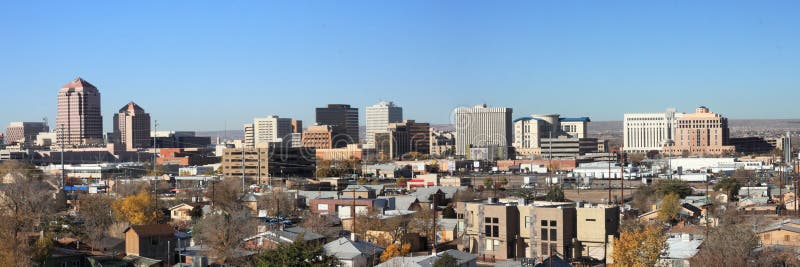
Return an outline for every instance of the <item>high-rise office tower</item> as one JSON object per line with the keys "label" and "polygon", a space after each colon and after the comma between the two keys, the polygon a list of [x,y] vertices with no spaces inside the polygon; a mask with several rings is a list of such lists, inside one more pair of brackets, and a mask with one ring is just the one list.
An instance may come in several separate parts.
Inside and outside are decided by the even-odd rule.
{"label": "high-rise office tower", "polygon": [[19,143],[24,146],[28,146],[32,144],[36,141],[36,136],[40,133],[49,131],[49,126],[44,122],[11,122],[6,130],[5,144]]}
{"label": "high-rise office tower", "polygon": [[366,108],[366,134],[365,139],[366,147],[374,147],[375,143],[374,134],[378,132],[385,132],[390,123],[398,123],[403,121],[402,107],[397,106],[392,102],[383,101]]}
{"label": "high-rise office tower", "polygon": [[118,112],[114,114],[113,123],[113,137],[116,149],[124,149],[128,151],[132,151],[138,148],[146,148],[152,146],[150,137],[151,125],[150,115],[144,111],[145,110],[133,102],[131,102],[121,108]]}
{"label": "high-rise office tower", "polygon": [[343,104],[330,104],[325,107],[316,108],[316,125],[329,125],[333,127],[334,135],[333,139],[334,147],[345,147],[349,144],[355,144],[359,142],[359,129],[358,108],[354,108],[349,105]]}
{"label": "high-rise office tower", "polygon": [[494,146],[500,148],[507,149],[511,146],[513,133],[512,120],[512,108],[496,107],[491,108],[485,105],[479,105],[472,107],[461,107],[456,109],[456,155],[466,155],[471,147],[485,147]]}
{"label": "high-rise office tower", "polygon": [[[249,134],[252,141],[252,147],[268,147],[270,143],[280,142],[286,145],[291,145],[291,135],[293,132],[293,120],[289,118],[283,118],[273,115],[263,118],[255,118],[252,124],[246,124],[245,129],[246,135]],[[245,140],[248,141],[247,135]]]}
{"label": "high-rise office tower", "polygon": [[101,111],[101,103],[100,94],[97,88],[83,79],[79,77],[60,88],[58,95],[58,108],[56,125],[58,136],[57,143],[72,146],[77,146],[98,145],[103,143],[103,125]]}

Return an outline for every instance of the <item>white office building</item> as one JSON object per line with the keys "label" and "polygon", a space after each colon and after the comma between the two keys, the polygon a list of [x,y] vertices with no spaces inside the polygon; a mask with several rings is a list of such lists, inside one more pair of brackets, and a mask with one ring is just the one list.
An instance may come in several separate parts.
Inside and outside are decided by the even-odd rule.
{"label": "white office building", "polygon": [[635,153],[644,153],[655,150],[660,152],[662,147],[670,141],[674,141],[674,135],[678,118],[684,114],[676,112],[675,109],[669,109],[665,112],[661,113],[628,113],[624,114],[624,128],[623,151]]}
{"label": "white office building", "polygon": [[512,143],[513,130],[512,125],[512,109],[503,107],[489,107],[485,105],[480,105],[472,107],[463,107],[457,108],[455,112],[456,128],[456,155],[468,156],[469,148],[474,147],[487,147],[491,146],[502,147],[507,149]]}
{"label": "white office building", "polygon": [[263,118],[255,118],[253,124],[244,124],[245,132],[245,147],[268,147],[270,143],[277,142],[281,142],[287,145],[291,145],[293,129],[291,118],[283,118],[274,115]]}
{"label": "white office building", "polygon": [[387,128],[390,123],[399,123],[403,121],[402,107],[397,106],[392,102],[383,101],[366,108],[366,126],[365,147],[371,148],[375,148],[375,133],[387,132]]}

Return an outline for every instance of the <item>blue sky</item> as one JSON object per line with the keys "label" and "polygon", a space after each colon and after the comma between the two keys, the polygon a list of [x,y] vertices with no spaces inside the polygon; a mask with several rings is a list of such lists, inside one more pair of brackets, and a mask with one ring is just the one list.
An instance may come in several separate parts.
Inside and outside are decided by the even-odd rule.
{"label": "blue sky", "polygon": [[800,118],[796,103],[800,98],[800,4],[793,1],[315,1],[95,1],[5,1],[0,4],[0,74],[4,87],[0,102],[0,124],[21,120],[37,121],[46,116],[54,123],[58,88],[78,75],[100,87],[106,131],[110,131],[112,113],[131,100],[141,104],[165,129],[200,130],[238,129],[255,116],[277,115],[302,119],[312,125],[315,107],[330,103],[349,103],[362,109],[381,100],[392,100],[404,107],[405,118],[447,124],[453,107],[483,103],[514,108],[515,118],[533,113],[558,113],[568,116],[590,116],[594,120],[621,120],[624,112],[656,112],[672,106],[686,112],[701,104],[731,118]]}

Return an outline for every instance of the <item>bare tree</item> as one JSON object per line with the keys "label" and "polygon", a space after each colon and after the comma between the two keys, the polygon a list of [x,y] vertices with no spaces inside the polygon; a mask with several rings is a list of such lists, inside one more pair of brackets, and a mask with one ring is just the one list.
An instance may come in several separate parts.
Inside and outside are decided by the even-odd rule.
{"label": "bare tree", "polygon": [[691,260],[691,265],[704,266],[745,266],[752,265],[747,262],[752,258],[751,252],[758,246],[759,238],[754,232],[751,225],[742,222],[741,217],[736,215],[735,208],[733,212],[729,211],[721,217],[720,225],[710,231],[700,250]]}
{"label": "bare tree", "polygon": [[258,201],[258,208],[266,210],[268,216],[279,217],[297,216],[297,202],[289,193],[279,188],[276,188],[260,197]]}
{"label": "bare tree", "polygon": [[79,218],[83,219],[83,224],[81,226],[82,231],[89,240],[92,245],[96,244],[105,237],[107,236],[107,231],[114,222],[114,219],[112,209],[109,208],[113,202],[113,199],[105,195],[97,194],[84,194],[79,197]]}
{"label": "bare tree", "polygon": [[194,229],[197,238],[200,243],[209,248],[210,256],[216,263],[224,264],[227,263],[235,263],[238,249],[242,248],[244,244],[244,239],[255,234],[256,230],[256,224],[254,219],[250,217],[250,212],[244,208],[230,211],[217,211],[207,215],[195,225]]}
{"label": "bare tree", "polygon": [[27,266],[32,265],[31,260],[34,252],[28,241],[27,233],[34,233],[44,230],[44,225],[50,215],[59,206],[57,200],[60,200],[55,179],[44,174],[31,165],[15,162],[5,162],[0,165],[0,177],[3,183],[0,184],[0,223],[0,240],[5,241],[0,243],[0,266]]}
{"label": "bare tree", "polygon": [[239,209],[241,205],[239,201],[242,195],[241,190],[241,181],[234,178],[223,179],[221,182],[212,184],[211,190],[207,190],[206,194],[208,198],[210,198],[215,209],[227,211],[231,211]]}

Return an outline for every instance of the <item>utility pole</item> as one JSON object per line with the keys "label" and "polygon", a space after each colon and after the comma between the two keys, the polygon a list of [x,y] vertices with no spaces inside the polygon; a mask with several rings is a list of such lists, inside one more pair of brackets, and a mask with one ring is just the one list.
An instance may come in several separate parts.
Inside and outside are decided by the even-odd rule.
{"label": "utility pole", "polygon": [[157,133],[158,121],[154,119],[154,128],[153,149],[153,173],[154,179],[157,175],[157,136],[158,138]]}
{"label": "utility pole", "polygon": [[[611,204],[612,203],[611,194],[612,196],[611,189],[612,191],[611,182],[611,160],[607,158],[608,166],[608,176],[606,177],[607,179],[608,195],[607,204]],[[610,157],[610,152],[609,155]]]}
{"label": "utility pole", "polygon": [[621,181],[621,192],[620,203],[620,207],[623,208],[624,202],[624,189],[625,191],[624,184],[624,178],[625,180],[624,173],[624,165],[627,154],[620,152],[620,161]]}
{"label": "utility pole", "polygon": [[61,145],[60,143],[61,155],[61,188],[59,189],[63,190],[65,186],[65,181],[66,173],[65,175],[64,156],[65,139],[64,134],[64,128],[63,122],[58,129],[61,131]]}
{"label": "utility pole", "polygon": [[438,190],[437,193],[433,193],[432,208],[432,233],[433,231],[432,238],[433,243],[432,250],[432,254],[430,255],[436,255],[437,251],[437,239],[436,241],[437,226],[436,222],[437,216],[436,209],[437,211],[437,199],[439,196]]}

